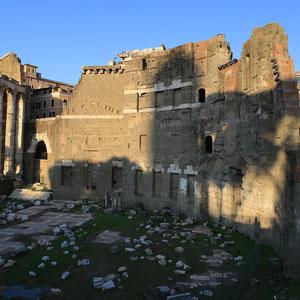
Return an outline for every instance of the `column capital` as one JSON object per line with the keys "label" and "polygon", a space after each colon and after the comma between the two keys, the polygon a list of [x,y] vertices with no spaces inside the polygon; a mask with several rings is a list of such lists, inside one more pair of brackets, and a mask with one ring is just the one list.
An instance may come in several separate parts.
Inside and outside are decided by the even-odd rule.
{"label": "column capital", "polygon": [[9,89],[9,93],[15,100],[16,98],[16,97],[18,93],[18,91],[14,89]]}

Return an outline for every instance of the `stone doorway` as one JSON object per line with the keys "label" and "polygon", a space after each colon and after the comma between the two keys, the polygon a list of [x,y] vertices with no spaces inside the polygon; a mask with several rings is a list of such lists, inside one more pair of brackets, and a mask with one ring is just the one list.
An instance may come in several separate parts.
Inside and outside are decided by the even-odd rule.
{"label": "stone doorway", "polygon": [[38,183],[43,182],[42,171],[42,165],[44,160],[47,160],[47,148],[44,142],[45,141],[39,141],[36,148],[35,157],[34,177],[34,179],[33,177],[34,183]]}

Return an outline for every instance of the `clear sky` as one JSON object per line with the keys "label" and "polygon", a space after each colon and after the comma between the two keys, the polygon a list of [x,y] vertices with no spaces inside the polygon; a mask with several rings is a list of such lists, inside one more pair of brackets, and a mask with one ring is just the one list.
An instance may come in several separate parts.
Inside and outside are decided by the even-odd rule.
{"label": "clear sky", "polygon": [[300,0],[281,1],[273,0],[232,1],[218,0],[211,1],[193,0],[133,0],[129,1],[113,0],[58,0],[47,1],[35,0],[23,0],[7,1],[2,0],[0,8],[1,31],[0,57],[8,52],[15,52],[21,59],[23,64],[30,63],[39,66],[38,70],[46,78],[76,84],[80,77],[82,65],[105,65],[122,51],[157,47],[164,43],[167,49],[190,42],[196,42],[210,38],[217,34],[222,33],[226,35],[226,41],[230,42],[234,57],[239,58],[242,50],[243,43],[249,39],[253,28],[263,26],[267,23],[276,22],[283,26],[289,38],[289,52],[294,61],[296,71],[300,69]]}

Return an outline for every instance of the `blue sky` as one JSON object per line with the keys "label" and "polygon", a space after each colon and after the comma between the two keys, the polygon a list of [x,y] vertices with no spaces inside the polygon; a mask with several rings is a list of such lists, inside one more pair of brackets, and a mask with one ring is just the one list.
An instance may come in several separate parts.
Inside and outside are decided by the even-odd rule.
{"label": "blue sky", "polygon": [[219,33],[225,34],[235,57],[239,59],[243,43],[249,39],[253,28],[262,26],[270,22],[276,22],[283,26],[289,38],[289,54],[293,57],[296,70],[300,70],[300,6],[299,1],[291,0],[287,2],[274,0],[233,1],[171,0],[128,1],[76,0],[54,0],[50,1],[30,0],[24,1],[17,0],[13,1],[1,1],[1,30],[0,57],[8,52],[15,52],[21,59],[23,64],[30,63],[39,66],[39,70],[45,78],[76,84],[80,77],[82,65],[105,65],[121,51],[157,47],[163,42],[168,49],[189,42],[195,42],[207,39]]}

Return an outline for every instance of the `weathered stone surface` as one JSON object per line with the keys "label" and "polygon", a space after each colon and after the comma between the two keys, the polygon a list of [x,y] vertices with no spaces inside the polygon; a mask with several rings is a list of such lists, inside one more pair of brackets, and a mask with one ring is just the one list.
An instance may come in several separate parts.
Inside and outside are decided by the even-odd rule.
{"label": "weathered stone surface", "polygon": [[175,249],[175,253],[176,252],[180,254],[182,254],[184,252],[184,248],[180,247],[176,247]]}
{"label": "weathered stone surface", "polygon": [[96,243],[104,243],[106,244],[120,242],[125,242],[126,238],[121,236],[121,233],[119,232],[115,232],[110,230],[106,230],[100,233],[99,234],[93,242]]}
{"label": "weathered stone surface", "polygon": [[109,290],[115,288],[115,285],[113,281],[111,280],[110,280],[106,282],[102,285],[102,291]]}
{"label": "weathered stone surface", "polygon": [[125,266],[123,266],[119,268],[118,271],[119,272],[123,273],[123,272],[127,271],[127,267]]}
{"label": "weathered stone surface", "polygon": [[85,266],[90,265],[90,259],[80,259],[82,260],[78,260],[77,264],[79,265],[77,266]]}
{"label": "weathered stone surface", "polygon": [[70,274],[71,273],[67,271],[63,273],[61,277],[62,280],[66,279]]}
{"label": "weathered stone surface", "polygon": [[8,197],[8,198],[13,199],[24,200],[31,201],[35,201],[39,200],[48,202],[52,197],[52,192],[33,191],[26,189],[15,189]]}

